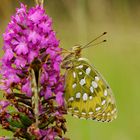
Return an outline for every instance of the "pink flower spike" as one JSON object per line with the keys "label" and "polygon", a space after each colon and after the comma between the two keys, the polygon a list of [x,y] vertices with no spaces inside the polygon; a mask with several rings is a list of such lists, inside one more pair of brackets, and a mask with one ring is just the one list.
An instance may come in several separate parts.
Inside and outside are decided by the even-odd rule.
{"label": "pink flower spike", "polygon": [[63,93],[62,92],[58,92],[56,95],[56,99],[57,103],[61,106],[64,105]]}
{"label": "pink flower spike", "polygon": [[10,103],[9,102],[4,100],[0,100],[0,114]]}
{"label": "pink flower spike", "polygon": [[45,12],[44,7],[36,6],[28,9],[24,4],[21,4],[21,7],[16,9],[16,13],[11,17],[11,21],[9,22],[5,32],[3,35],[4,44],[3,45],[4,56],[0,59],[0,72],[1,76],[0,83],[0,89],[3,93],[5,99],[0,100],[0,124],[3,128],[7,130],[12,131],[14,138],[23,139],[51,140],[58,139],[62,139],[63,135],[66,131],[65,124],[66,121],[63,114],[66,114],[63,95],[64,91],[64,78],[60,72],[60,66],[62,61],[61,52],[62,50],[59,46],[59,41],[56,37],[56,35],[52,27],[52,20]]}
{"label": "pink flower spike", "polygon": [[28,50],[27,43],[23,42],[18,42],[20,43],[16,46],[15,51],[16,51],[18,55],[24,54],[24,55],[28,53]]}

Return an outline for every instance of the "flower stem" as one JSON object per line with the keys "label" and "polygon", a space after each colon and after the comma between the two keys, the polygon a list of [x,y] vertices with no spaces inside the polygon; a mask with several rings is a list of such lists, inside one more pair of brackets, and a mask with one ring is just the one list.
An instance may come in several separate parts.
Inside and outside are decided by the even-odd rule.
{"label": "flower stem", "polygon": [[44,0],[35,0],[37,6],[38,5],[42,7],[43,7]]}

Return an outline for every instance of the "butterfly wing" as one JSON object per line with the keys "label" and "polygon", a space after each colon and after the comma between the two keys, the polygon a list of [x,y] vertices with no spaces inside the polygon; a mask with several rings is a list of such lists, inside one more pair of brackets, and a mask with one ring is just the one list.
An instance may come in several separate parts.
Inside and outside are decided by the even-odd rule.
{"label": "butterfly wing", "polygon": [[68,112],[72,114],[74,116],[78,118],[98,120],[99,121],[111,121],[116,118],[117,111],[116,110],[115,101],[112,92],[107,83],[93,66],[90,65],[85,59],[81,58],[74,60],[73,65],[73,67],[72,67],[66,71],[65,78],[65,99],[67,103]]}

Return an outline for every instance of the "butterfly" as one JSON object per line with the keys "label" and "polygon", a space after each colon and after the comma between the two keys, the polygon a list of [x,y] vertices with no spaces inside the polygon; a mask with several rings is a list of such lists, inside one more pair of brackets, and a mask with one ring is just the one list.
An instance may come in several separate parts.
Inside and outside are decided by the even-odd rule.
{"label": "butterfly", "polygon": [[[102,36],[106,34],[106,32],[104,32],[104,33],[90,42],[84,46],[82,46],[78,45],[73,47],[71,51],[67,51],[68,54],[64,57],[62,64],[62,69],[66,69],[65,74],[65,91],[64,95],[66,103],[68,113],[71,113],[74,117],[82,119],[90,119],[99,121],[104,122],[109,122],[113,120],[117,117],[117,111],[114,97],[111,89],[108,84],[101,75],[96,69],[93,65],[91,65],[87,59],[81,57],[81,51],[85,48],[90,47],[92,42],[93,42]],[[97,43],[93,45],[96,45],[100,43]],[[104,42],[105,40],[101,41]]]}

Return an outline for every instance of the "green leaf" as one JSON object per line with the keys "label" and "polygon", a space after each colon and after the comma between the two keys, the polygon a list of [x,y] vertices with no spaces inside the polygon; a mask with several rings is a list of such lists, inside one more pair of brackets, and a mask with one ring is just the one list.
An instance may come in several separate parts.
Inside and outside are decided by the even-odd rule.
{"label": "green leaf", "polygon": [[12,127],[21,128],[25,128],[25,126],[18,120],[13,120],[12,118],[8,118],[10,119],[7,119],[9,123]]}
{"label": "green leaf", "polygon": [[19,113],[20,120],[23,125],[27,127],[29,127],[33,122],[28,116],[22,113]]}

